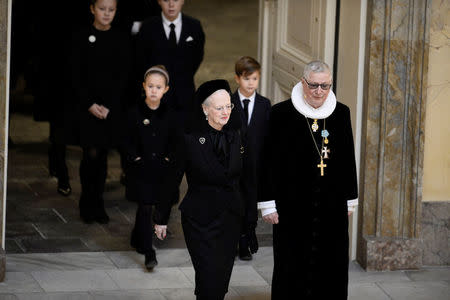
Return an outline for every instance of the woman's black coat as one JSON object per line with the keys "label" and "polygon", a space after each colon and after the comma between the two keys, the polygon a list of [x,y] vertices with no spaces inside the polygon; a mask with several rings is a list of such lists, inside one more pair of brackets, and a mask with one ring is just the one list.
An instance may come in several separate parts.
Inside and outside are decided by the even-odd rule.
{"label": "woman's black coat", "polygon": [[[209,125],[186,130],[176,136],[176,146],[171,148],[175,150],[170,156],[172,178],[180,178],[180,174],[185,172],[188,185],[188,190],[178,209],[185,214],[201,224],[208,224],[224,211],[228,210],[243,217],[243,206],[239,182],[242,170],[242,146],[240,133],[237,126],[224,127],[223,131],[226,135],[229,147],[229,155],[227,164],[221,164],[212,142]],[[164,200],[157,207],[154,218],[155,224],[167,224],[170,212],[170,201]],[[171,183],[177,186],[180,181],[171,179]]]}
{"label": "woman's black coat", "polygon": [[[157,110],[151,110],[142,98],[136,105],[129,110],[127,120],[127,127],[123,145],[127,160],[127,188],[132,190],[131,193],[139,203],[146,204],[154,204],[158,203],[162,195],[169,193],[164,184],[168,173],[169,161],[169,146],[173,137],[176,126],[176,117],[173,111],[170,110],[163,100]],[[139,156],[141,158],[136,161]]]}

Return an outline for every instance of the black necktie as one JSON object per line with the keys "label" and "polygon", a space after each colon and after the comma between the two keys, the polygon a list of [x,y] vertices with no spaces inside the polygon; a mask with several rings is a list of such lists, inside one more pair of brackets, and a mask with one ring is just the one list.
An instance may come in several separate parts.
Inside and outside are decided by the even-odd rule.
{"label": "black necktie", "polygon": [[244,106],[244,111],[246,123],[246,125],[248,124],[249,116],[249,111],[248,109],[250,100],[249,99],[245,99],[243,100]]}
{"label": "black necktie", "polygon": [[169,43],[171,47],[176,47],[177,43],[176,41],[175,26],[172,22],[170,25],[169,25],[171,29],[170,28],[169,39]]}

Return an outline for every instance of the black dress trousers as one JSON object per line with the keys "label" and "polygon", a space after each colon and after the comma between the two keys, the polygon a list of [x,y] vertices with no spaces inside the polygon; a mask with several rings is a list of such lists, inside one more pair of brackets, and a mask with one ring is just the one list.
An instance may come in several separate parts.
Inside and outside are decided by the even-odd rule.
{"label": "black dress trousers", "polygon": [[149,254],[154,251],[152,238],[154,233],[153,225],[151,220],[152,216],[152,205],[145,205],[139,204],[136,214],[135,224],[131,234],[131,240],[130,245],[135,249],[137,253],[145,255],[145,254]]}

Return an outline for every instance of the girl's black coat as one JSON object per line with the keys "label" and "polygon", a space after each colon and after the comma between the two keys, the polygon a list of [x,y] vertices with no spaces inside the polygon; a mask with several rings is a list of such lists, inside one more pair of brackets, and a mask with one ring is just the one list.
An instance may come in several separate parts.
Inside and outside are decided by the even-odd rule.
{"label": "girl's black coat", "polygon": [[[128,161],[127,174],[127,188],[132,189],[139,203],[150,204],[155,204],[159,202],[162,196],[169,194],[169,190],[165,189],[165,178],[167,178],[167,172],[170,161],[169,156],[171,142],[176,126],[176,116],[174,112],[168,108],[163,99],[158,109],[152,110],[148,107],[143,99],[128,111],[126,132],[123,143],[123,147]],[[138,161],[135,160],[140,157]]]}
{"label": "girl's black coat", "polygon": [[[70,57],[70,88],[68,92],[70,99],[66,108],[66,114],[67,144],[79,144],[83,146],[110,147],[119,145],[123,130],[123,110],[125,99],[126,88],[128,84],[131,62],[131,48],[128,34],[113,27],[106,31],[99,31],[91,25],[74,33],[72,39]],[[95,103],[107,107],[110,111],[106,120],[99,119],[88,112],[89,107]]]}

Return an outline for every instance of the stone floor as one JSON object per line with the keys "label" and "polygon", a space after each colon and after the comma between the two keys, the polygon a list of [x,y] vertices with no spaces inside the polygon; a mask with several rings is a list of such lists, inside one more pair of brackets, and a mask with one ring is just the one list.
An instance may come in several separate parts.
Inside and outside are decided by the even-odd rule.
{"label": "stone floor", "polygon": [[[180,300],[193,299],[194,272],[186,249],[159,249],[156,254],[160,264],[151,272],[143,270],[143,257],[131,251],[74,252],[60,253],[8,254],[6,280],[0,284],[0,299],[50,299],[54,300],[79,299],[151,299]],[[450,295],[450,268],[427,268],[417,271],[373,272],[365,272],[355,263],[350,264],[349,300],[448,300]],[[271,247],[261,247],[251,262],[236,261],[226,299],[240,299],[257,300],[270,299],[270,286],[273,263]],[[326,277],[325,271],[323,280],[325,289],[327,280],[334,280]]]}

